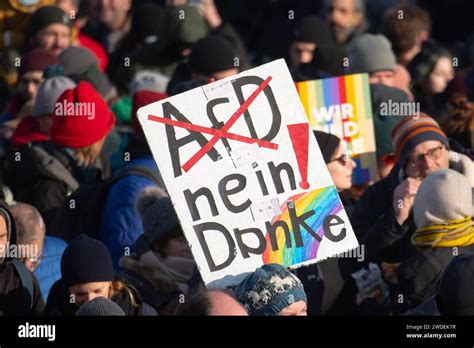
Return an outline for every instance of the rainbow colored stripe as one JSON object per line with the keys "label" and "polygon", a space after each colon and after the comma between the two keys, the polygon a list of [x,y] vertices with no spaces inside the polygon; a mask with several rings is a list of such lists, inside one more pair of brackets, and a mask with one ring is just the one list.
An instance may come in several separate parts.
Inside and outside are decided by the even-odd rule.
{"label": "rainbow colored stripe", "polygon": [[286,267],[316,258],[320,242],[302,227],[301,230],[303,246],[299,248],[295,247],[295,241],[293,229],[287,206],[288,202],[293,201],[298,216],[312,210],[315,214],[304,221],[322,238],[324,237],[323,224],[324,219],[330,214],[337,215],[343,208],[335,186],[329,186],[290,197],[281,207],[283,213],[273,218],[272,224],[279,220],[283,221],[290,227],[291,244],[293,247],[287,249],[285,233],[281,227],[276,232],[276,237],[278,249],[273,251],[271,246],[269,233],[266,234],[267,248],[262,255],[264,264],[271,263],[276,263],[281,264]]}
{"label": "rainbow colored stripe", "polygon": [[[376,160],[375,153],[375,139],[370,91],[367,74],[357,74],[339,77],[295,83],[298,92],[310,124],[313,129],[332,133],[338,136],[346,142],[346,150],[356,157],[355,160],[358,166],[354,172],[353,183],[364,183],[377,178]],[[338,106],[343,104],[351,104],[353,108],[353,117],[344,119],[333,114],[333,116],[330,120],[318,119],[316,115],[316,111],[320,112],[321,108],[328,108],[331,106]],[[351,136],[341,133],[345,123],[350,122],[358,124],[358,132]],[[359,139],[363,139],[363,146],[353,146],[353,142]],[[349,127],[349,123],[345,126]]]}

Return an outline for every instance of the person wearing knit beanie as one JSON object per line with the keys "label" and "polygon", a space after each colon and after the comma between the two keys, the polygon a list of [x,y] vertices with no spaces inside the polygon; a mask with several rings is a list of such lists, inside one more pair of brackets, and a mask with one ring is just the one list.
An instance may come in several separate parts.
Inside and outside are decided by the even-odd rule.
{"label": "person wearing knit beanie", "polygon": [[56,102],[60,95],[69,89],[73,89],[77,86],[76,83],[69,78],[65,76],[55,76],[43,82],[40,86],[35,101],[32,112],[32,116],[37,117],[48,116],[52,116],[54,112]]}
{"label": "person wearing knit beanie", "polygon": [[[116,275],[113,266],[112,258],[106,245],[100,241],[89,237],[84,234],[78,234],[69,244],[64,251],[61,260],[61,277],[53,286],[50,292],[44,314],[69,315],[77,314],[81,306],[100,297],[112,301],[120,307],[126,315],[157,315],[156,311],[143,301],[140,293],[124,281],[122,277]],[[110,304],[106,304],[101,300],[102,304],[90,304],[81,311],[79,315],[106,315],[112,311],[117,315],[121,315],[116,307],[111,308]]]}
{"label": "person wearing knit beanie", "polygon": [[157,93],[165,94],[169,78],[162,74],[149,70],[141,70],[136,73],[133,78],[131,84],[130,90],[132,95],[142,91],[151,91]]}
{"label": "person wearing knit beanie", "polygon": [[139,108],[168,97],[166,90],[169,78],[159,73],[149,70],[143,70],[136,73],[133,78],[130,87],[132,99],[132,114],[131,116],[133,128],[136,135],[142,135],[143,131],[141,127],[136,114]]}
{"label": "person wearing knit beanie", "polygon": [[302,64],[310,63],[318,46],[328,45],[333,43],[329,26],[325,23],[317,16],[306,16],[297,23],[292,33],[292,42],[289,49],[290,53],[290,68],[297,68]]}
{"label": "person wearing knit beanie", "polygon": [[24,102],[35,99],[38,87],[43,80],[43,70],[49,66],[58,63],[58,57],[43,49],[34,49],[24,55],[21,59],[21,64],[19,68],[18,95],[22,98]]}
{"label": "person wearing knit beanie", "polygon": [[58,58],[53,54],[43,49],[34,49],[21,57],[20,64],[18,71],[18,79],[16,91],[11,100],[4,115],[2,115],[1,122],[10,122],[4,125],[6,125],[14,129],[18,123],[17,119],[19,115],[23,117],[30,114],[39,85],[43,82],[43,70],[49,66],[58,63]]}
{"label": "person wearing knit beanie", "polygon": [[209,30],[204,19],[200,14],[196,6],[186,5],[180,5],[167,8],[163,16],[163,22],[162,26],[163,30],[162,37],[164,41],[164,45],[168,47],[189,47],[207,35]]}
{"label": "person wearing knit beanie", "polygon": [[424,179],[416,195],[413,208],[413,213],[415,224],[417,229],[412,238],[412,242],[415,246],[435,248],[442,247],[464,247],[474,244],[474,223],[472,219],[474,212],[472,204],[472,189],[469,181],[467,177],[451,169],[444,169],[431,174]]}
{"label": "person wearing knit beanie", "polygon": [[115,274],[110,254],[106,246],[100,241],[89,237],[84,234],[80,234],[70,242],[64,251],[61,260],[61,264],[62,284],[68,288],[74,285],[79,284],[93,282],[110,282],[114,280]]}
{"label": "person wearing knit beanie", "polygon": [[85,81],[80,81],[75,88],[67,90],[60,95],[56,102],[51,130],[51,138],[53,142],[63,147],[75,149],[86,147],[94,144],[103,139],[111,130],[114,127],[115,121],[113,114],[106,103],[91,84]]}
{"label": "person wearing knit beanie", "polygon": [[39,87],[32,111],[31,116],[28,116],[22,119],[16,128],[11,141],[16,145],[22,145],[28,143],[40,142],[48,140],[56,101],[58,98],[65,90],[75,88],[76,84],[71,80],[64,76],[58,76],[45,80]]}
{"label": "person wearing knit beanie", "polygon": [[20,78],[27,73],[34,71],[40,71],[41,73],[49,66],[54,65],[59,63],[59,60],[57,56],[46,50],[41,48],[37,48],[30,51],[21,57],[20,63],[21,62],[18,73]]}
{"label": "person wearing knit beanie", "polygon": [[58,55],[70,45],[72,22],[66,13],[56,6],[44,6],[35,11],[31,17],[27,33],[30,38],[30,44],[34,47],[42,48],[56,55]]}
{"label": "person wearing knit beanie", "polygon": [[179,302],[178,298],[183,294],[187,296],[188,292],[192,286],[197,274],[197,266],[181,227],[172,203],[166,192],[155,186],[148,186],[139,193],[136,201],[135,208],[142,221],[143,233],[136,239],[133,254],[122,256],[119,261],[120,273],[133,280],[139,291],[143,293],[145,302],[152,303],[161,315],[173,315]]}
{"label": "person wearing knit beanie", "polygon": [[[110,254],[106,246],[100,241],[91,238],[83,234],[80,234],[70,242],[64,251],[61,260],[61,277],[60,281],[63,288],[68,290],[70,293],[75,295],[75,304],[78,306],[98,296],[109,298],[110,294],[110,287],[112,282],[115,278],[115,273]],[[88,286],[96,290],[92,294],[84,291],[84,295],[80,290]]]}
{"label": "person wearing knit beanie", "polygon": [[[472,188],[468,177],[452,169],[441,169],[425,177],[415,194],[412,210],[415,231],[404,232],[413,249],[409,250],[409,257],[402,258],[401,263],[397,268],[397,296],[404,295],[404,303],[395,304],[393,308],[401,312],[427,302],[433,302],[433,295],[436,295],[436,286],[441,285],[438,289],[446,300],[446,295],[451,294],[457,297],[452,299],[453,303],[460,301],[458,294],[446,288],[443,272],[445,269],[449,274],[449,264],[451,260],[459,255],[474,254],[474,224],[472,219],[474,211],[472,204]],[[460,285],[466,284],[466,280],[461,280]]]}
{"label": "person wearing knit beanie", "polygon": [[356,38],[349,48],[349,60],[348,71],[350,74],[365,73],[369,73],[369,83],[381,83],[388,86],[393,86],[394,71],[396,62],[395,54],[392,51],[390,42],[382,35],[365,34],[357,38]]}
{"label": "person wearing knit beanie", "polygon": [[79,309],[76,314],[76,316],[125,316],[125,314],[121,307],[114,302],[104,297],[97,297],[83,304]]}
{"label": "person wearing knit beanie", "polygon": [[142,219],[144,233],[136,243],[136,248],[139,255],[150,249],[157,250],[163,258],[172,256],[188,258],[192,258],[192,255],[179,223],[179,221],[170,198],[161,188],[151,186],[146,188],[139,194],[136,204],[136,208]]}
{"label": "person wearing knit beanie", "polygon": [[356,164],[345,151],[343,144],[337,136],[320,131],[313,131],[318,144],[329,172],[336,187],[339,192],[349,189],[352,185],[352,177],[353,171],[356,166]]}
{"label": "person wearing knit beanie", "polygon": [[239,70],[235,63],[237,57],[231,44],[224,39],[216,35],[210,35],[200,40],[192,46],[192,50],[189,59],[189,66],[193,80],[212,77],[217,80],[237,74]]}
{"label": "person wearing knit beanie", "polygon": [[134,11],[132,21],[131,29],[130,33],[137,43],[144,44],[149,44],[157,41],[160,37],[161,26],[162,24],[163,9],[155,3],[145,3],[137,6]]}
{"label": "person wearing knit beanie", "polygon": [[[425,142],[432,141],[437,142],[444,146],[444,150],[449,149],[449,145],[448,140],[438,124],[434,119],[422,112],[419,117],[416,116],[406,117],[399,121],[396,126],[392,129],[391,136],[393,147],[395,151],[395,157],[402,167],[405,167],[408,157],[414,150],[417,146]],[[447,169],[447,154],[444,156],[443,167]]]}
{"label": "person wearing knit beanie", "polygon": [[106,136],[108,135],[115,125],[115,117],[104,100],[90,83],[85,81],[80,81],[74,89],[67,89],[56,101],[52,124],[50,132],[51,141],[61,147],[67,149],[71,150],[78,166],[85,168],[95,165],[103,148]]}
{"label": "person wearing knit beanie", "polygon": [[117,90],[111,83],[106,75],[99,70],[99,63],[96,57],[86,48],[74,46],[71,46],[63,51],[59,57],[60,63],[64,68],[65,75],[69,77],[77,83],[81,81],[88,81],[96,88],[104,99],[108,102],[117,96]]}
{"label": "person wearing knit beanie", "polygon": [[307,299],[303,286],[300,280],[288,270],[279,264],[266,264],[256,270],[243,279],[241,283],[235,288],[234,293],[237,298],[246,308],[250,315],[259,316],[294,315],[306,315]]}
{"label": "person wearing knit beanie", "polygon": [[[396,219],[400,226],[410,215],[415,195],[423,179],[430,174],[442,169],[447,169],[450,165],[449,159],[450,157],[448,140],[436,121],[424,113],[414,116],[405,117],[392,129],[391,136],[397,164],[398,175],[400,181],[395,188],[393,192],[393,207]],[[459,161],[459,163],[464,163],[464,161]]]}

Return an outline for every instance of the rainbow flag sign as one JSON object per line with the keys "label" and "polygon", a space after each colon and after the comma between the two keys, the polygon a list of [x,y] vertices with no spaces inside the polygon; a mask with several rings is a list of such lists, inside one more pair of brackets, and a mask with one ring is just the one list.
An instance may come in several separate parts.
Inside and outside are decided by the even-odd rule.
{"label": "rainbow flag sign", "polygon": [[370,181],[378,179],[377,174],[376,150],[370,92],[367,74],[357,74],[339,77],[295,83],[310,124],[313,129],[322,131],[336,135],[344,141],[346,151],[352,155],[358,167],[354,170],[353,179],[354,184],[366,183]]}
{"label": "rainbow flag sign", "polygon": [[284,60],[278,60],[261,66],[143,107],[138,112],[138,118],[176,211],[178,218],[206,286],[221,288],[238,284],[246,275],[264,264],[275,263],[294,268],[320,261],[358,247],[358,243],[310,126],[296,89]]}

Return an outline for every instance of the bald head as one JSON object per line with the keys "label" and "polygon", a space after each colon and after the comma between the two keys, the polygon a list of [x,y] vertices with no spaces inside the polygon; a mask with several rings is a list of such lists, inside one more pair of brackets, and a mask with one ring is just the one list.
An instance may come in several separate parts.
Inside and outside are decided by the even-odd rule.
{"label": "bald head", "polygon": [[248,314],[244,307],[233,297],[226,292],[213,290],[208,292],[208,298],[211,304],[211,308],[208,315],[215,316],[225,315],[228,316],[247,316]]}
{"label": "bald head", "polygon": [[178,307],[176,315],[195,316],[249,316],[246,310],[231,294],[224,290],[202,290]]}
{"label": "bald head", "polygon": [[17,238],[19,244],[24,244],[29,243],[35,241],[44,239],[45,233],[45,225],[43,220],[36,208],[28,204],[18,203],[18,204],[11,206],[10,210],[15,220],[17,228]]}
{"label": "bald head", "polygon": [[23,260],[26,267],[32,272],[33,272],[39,264],[42,256],[43,243],[45,236],[45,224],[40,214],[37,209],[30,205],[22,203],[9,207],[16,224],[17,244],[27,247],[30,251],[27,255],[19,257]]}

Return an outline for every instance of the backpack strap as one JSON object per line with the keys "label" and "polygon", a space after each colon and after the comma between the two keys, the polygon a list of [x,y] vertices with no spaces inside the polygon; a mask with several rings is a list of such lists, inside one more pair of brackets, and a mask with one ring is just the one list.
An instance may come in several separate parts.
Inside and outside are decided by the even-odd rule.
{"label": "backpack strap", "polygon": [[17,259],[12,260],[12,264],[15,268],[20,278],[22,284],[24,288],[26,288],[30,296],[30,310],[33,310],[34,292],[34,288],[33,279],[32,275],[26,267],[23,262]]}
{"label": "backpack strap", "polygon": [[118,176],[117,177],[115,181],[117,181],[125,177],[132,175],[136,175],[144,177],[152,181],[157,184],[160,188],[162,188],[166,190],[163,179],[162,178],[157,172],[147,167],[141,166],[137,166],[135,167],[127,168]]}

